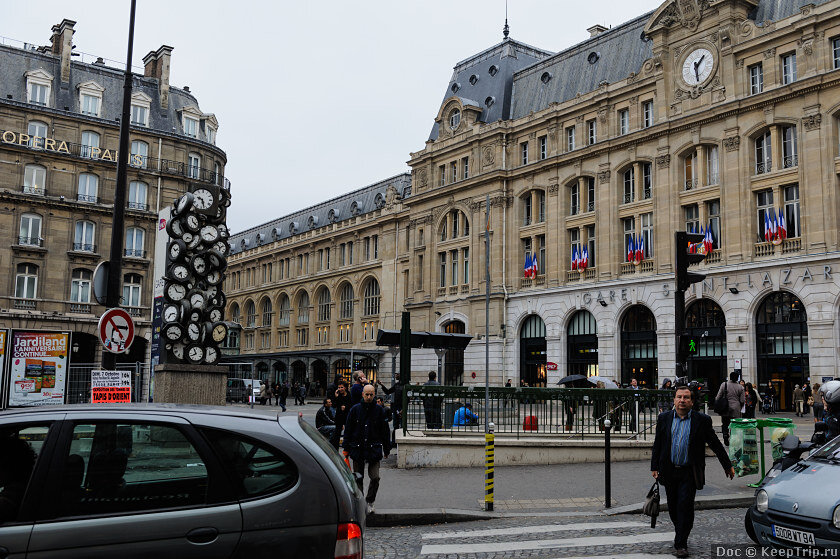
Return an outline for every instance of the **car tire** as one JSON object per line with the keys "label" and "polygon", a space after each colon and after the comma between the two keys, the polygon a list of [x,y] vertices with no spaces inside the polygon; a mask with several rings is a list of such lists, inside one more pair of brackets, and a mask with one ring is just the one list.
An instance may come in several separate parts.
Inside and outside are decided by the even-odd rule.
{"label": "car tire", "polygon": [[757,538],[750,516],[750,512],[748,508],[745,514],[744,524],[745,526],[745,530],[750,539],[755,543],[761,545]]}

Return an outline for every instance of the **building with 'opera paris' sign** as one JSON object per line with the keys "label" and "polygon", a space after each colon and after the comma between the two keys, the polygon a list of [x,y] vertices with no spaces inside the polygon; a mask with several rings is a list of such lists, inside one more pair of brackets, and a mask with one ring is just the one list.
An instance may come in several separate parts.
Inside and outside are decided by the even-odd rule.
{"label": "building with 'opera paris' sign", "polygon": [[[97,304],[92,291],[93,272],[100,262],[109,259],[125,66],[77,52],[73,43],[76,22],[66,19],[53,27],[50,43],[46,45],[0,43],[0,231],[5,242],[0,247],[0,268],[5,275],[0,285],[0,328],[71,331],[70,364],[99,363],[102,349],[97,336],[97,320],[106,308]],[[158,210],[197,184],[214,183],[230,188],[224,173],[227,155],[214,144],[219,124],[214,115],[203,112],[188,87],[178,88],[169,85],[172,47],[165,45],[143,57],[145,67],[136,73],[132,85],[130,149],[126,202],[121,305],[129,310],[136,324],[136,336],[128,354],[119,356],[120,363],[148,363],[152,328],[154,248]]]}
{"label": "building with 'opera paris' sign", "polygon": [[[788,408],[794,384],[837,376],[840,341],[840,182],[840,2],[811,0],[668,0],[652,11],[613,27],[591,26],[589,39],[555,53],[509,38],[457,63],[439,108],[430,108],[431,133],[410,156],[410,175],[394,177],[234,235],[227,285],[229,317],[241,325],[238,361],[251,361],[262,376],[282,375],[326,385],[334,372],[347,372],[351,365],[390,377],[393,353],[374,344],[378,328],[398,329],[400,312],[410,310],[412,330],[465,333],[474,336],[467,349],[443,355],[444,384],[483,384],[485,341],[489,341],[492,384],[527,382],[529,386],[553,385],[568,373],[596,374],[653,388],[674,374],[674,230],[708,231],[706,261],[695,268],[708,277],[686,293],[686,325],[693,341],[688,373],[716,387],[726,372],[740,366],[745,379],[764,387],[773,382]],[[490,195],[491,284],[489,329],[485,324],[484,254],[485,198]],[[412,369],[415,383],[438,364],[434,351],[414,351]]]}

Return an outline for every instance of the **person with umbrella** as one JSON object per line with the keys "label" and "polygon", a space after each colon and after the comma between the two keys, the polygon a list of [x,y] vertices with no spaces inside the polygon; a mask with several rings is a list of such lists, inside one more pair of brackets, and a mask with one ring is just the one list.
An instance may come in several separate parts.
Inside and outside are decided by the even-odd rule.
{"label": "person with umbrella", "polygon": [[[564,407],[566,416],[565,425],[565,430],[569,431],[573,430],[575,413],[576,413],[578,403],[574,397],[570,395],[564,398]],[[586,376],[578,374],[566,376],[557,383],[562,386],[567,385],[572,388],[577,387],[582,387],[587,384],[587,378]]]}

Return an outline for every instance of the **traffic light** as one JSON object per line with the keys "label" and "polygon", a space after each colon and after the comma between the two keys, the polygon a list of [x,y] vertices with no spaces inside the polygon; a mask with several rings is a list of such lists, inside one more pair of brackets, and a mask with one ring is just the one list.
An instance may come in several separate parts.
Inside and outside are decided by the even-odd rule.
{"label": "traffic light", "polygon": [[701,262],[705,260],[705,254],[689,253],[688,248],[690,243],[698,243],[704,240],[705,236],[701,234],[678,231],[675,234],[675,246],[676,256],[675,260],[676,268],[676,287],[677,291],[685,291],[691,284],[699,282],[705,279],[705,275],[688,271],[688,265]]}

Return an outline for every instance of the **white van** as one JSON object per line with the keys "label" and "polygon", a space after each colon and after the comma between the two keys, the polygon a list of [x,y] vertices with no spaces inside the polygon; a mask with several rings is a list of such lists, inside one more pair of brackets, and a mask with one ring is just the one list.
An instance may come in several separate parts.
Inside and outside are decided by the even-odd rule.
{"label": "white van", "polygon": [[227,382],[226,395],[226,401],[230,402],[249,403],[249,389],[255,403],[258,401],[260,389],[260,381],[256,379],[229,378]]}

